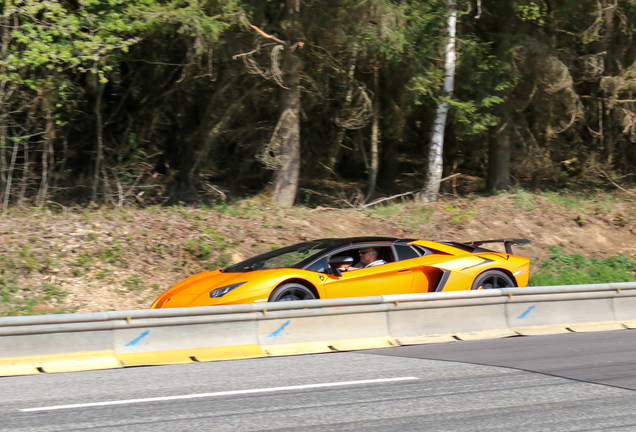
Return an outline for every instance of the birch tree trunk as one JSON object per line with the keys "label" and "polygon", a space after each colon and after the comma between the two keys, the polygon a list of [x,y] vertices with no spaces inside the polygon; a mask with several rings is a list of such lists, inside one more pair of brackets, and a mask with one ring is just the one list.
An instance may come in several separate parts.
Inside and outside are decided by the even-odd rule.
{"label": "birch tree trunk", "polygon": [[[0,67],[0,75],[4,77],[0,83],[0,199],[3,203],[3,211],[6,211],[4,196],[5,190],[7,183],[7,170],[6,147],[6,138],[7,116],[5,108],[5,103],[9,103],[5,91],[7,83],[6,72],[6,65],[3,63]],[[5,58],[10,40],[10,35],[7,16],[2,21],[2,42],[0,50],[3,60]]]}
{"label": "birch tree trunk", "polygon": [[302,65],[299,53],[299,47],[296,43],[296,36],[297,16],[300,11],[300,0],[286,0],[288,34],[282,68],[283,77],[285,88],[281,89],[281,113],[279,121],[280,159],[280,165],[274,176],[273,187],[273,199],[276,204],[284,206],[293,206],[297,194],[300,165],[300,95],[299,78]]}
{"label": "birch tree trunk", "polygon": [[448,99],[452,98],[453,92],[456,56],[455,41],[457,14],[455,0],[446,0],[449,14],[447,21],[447,30],[449,38],[445,51],[445,69],[444,98],[438,106],[429,153],[429,160],[428,171],[425,185],[423,190],[422,197],[425,202],[435,201],[439,192],[440,184],[443,172],[443,151],[444,135],[449,105]]}

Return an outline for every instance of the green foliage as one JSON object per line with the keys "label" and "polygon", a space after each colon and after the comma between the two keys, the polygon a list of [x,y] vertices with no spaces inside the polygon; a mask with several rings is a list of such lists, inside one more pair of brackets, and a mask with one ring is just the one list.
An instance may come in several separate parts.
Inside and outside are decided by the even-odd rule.
{"label": "green foliage", "polygon": [[113,241],[114,245],[110,248],[105,248],[96,254],[103,262],[108,263],[113,263],[118,262],[122,263],[125,262],[124,256],[124,252],[122,248],[117,241]]}
{"label": "green foliage", "polygon": [[[189,240],[184,243],[184,249],[193,257],[200,261],[208,261],[214,257],[213,261],[204,265],[205,268],[212,270],[221,267],[225,267],[229,265],[231,261],[231,256],[228,251],[229,245],[228,241],[214,229],[200,228],[202,235],[198,238]],[[178,268],[180,271],[182,268]]]}
{"label": "green foliage", "polygon": [[534,286],[585,284],[636,281],[636,261],[621,254],[604,259],[593,258],[588,259],[579,255],[565,255],[557,246],[550,246],[550,253],[549,258],[540,264],[540,272],[531,274],[530,283]]}
{"label": "green foliage", "polygon": [[[118,51],[127,51],[137,40],[133,35],[142,28],[144,22],[126,13],[126,7],[132,3],[124,0],[111,0],[107,3],[97,0],[84,0],[79,8],[75,9],[68,3],[57,0],[44,2],[36,0],[10,0],[5,3],[2,18],[7,22],[17,23],[11,34],[14,40],[4,58],[0,60],[1,70],[7,71],[0,75],[0,79],[27,85],[36,91],[46,79],[20,73],[23,70],[35,70],[40,67],[60,73],[69,68],[97,75],[101,82],[106,82],[105,74],[114,67],[106,61],[109,56]],[[66,86],[60,85],[59,90],[63,97]]]}
{"label": "green foliage", "polygon": [[524,0],[524,4],[515,4],[514,7],[517,14],[519,18],[523,21],[528,21],[533,22],[541,26],[545,25],[545,20],[547,16],[547,12],[545,6],[543,6],[543,2],[525,1]]}
{"label": "green foliage", "polygon": [[213,250],[213,246],[209,244],[209,243],[202,239],[196,239],[194,240],[189,240],[184,244],[186,251],[193,255],[195,257],[200,260],[204,260],[208,259],[211,255]]}
{"label": "green foliage", "polygon": [[131,276],[125,279],[122,283],[123,286],[127,287],[129,291],[143,291],[146,287],[145,282],[140,276],[136,274],[132,274]]}
{"label": "green foliage", "polygon": [[465,37],[461,42],[461,54],[457,63],[456,75],[455,98],[449,100],[452,111],[456,119],[456,131],[459,140],[464,141],[484,133],[498,124],[500,119],[495,113],[496,107],[504,102],[504,96],[514,87],[517,75],[512,69],[509,62],[495,55],[493,43],[489,42],[483,42],[473,37]]}
{"label": "green foliage", "polygon": [[61,304],[63,300],[69,293],[60,289],[54,285],[50,284],[45,284],[43,287],[44,296],[43,299],[47,301],[54,298],[58,304]]}

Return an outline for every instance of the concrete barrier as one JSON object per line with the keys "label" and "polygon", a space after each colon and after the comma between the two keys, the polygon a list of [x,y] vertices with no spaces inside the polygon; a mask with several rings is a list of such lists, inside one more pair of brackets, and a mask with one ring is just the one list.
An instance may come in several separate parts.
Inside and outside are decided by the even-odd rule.
{"label": "concrete barrier", "polygon": [[523,335],[550,334],[559,333],[623,329],[622,325],[616,321],[614,311],[613,299],[617,294],[613,291],[603,291],[605,292],[587,293],[523,296],[515,296],[507,302],[506,313],[509,328],[516,333]]}
{"label": "concrete barrier", "polygon": [[36,334],[0,336],[0,376],[29,374],[43,372],[57,372],[83,370],[113,368],[120,366],[112,349],[112,333],[107,330],[68,333]]}
{"label": "concrete barrier", "polygon": [[257,334],[257,322],[252,319],[244,321],[209,323],[201,324],[117,329],[113,331],[113,347],[116,357],[125,365],[137,365],[187,363],[194,361],[203,361],[257,357],[265,355],[258,343]]}
{"label": "concrete barrier", "polygon": [[505,317],[505,299],[501,298],[481,299],[474,300],[469,304],[459,304],[457,300],[441,300],[425,308],[417,307],[413,304],[401,304],[388,312],[388,318],[391,335],[401,344],[405,345],[425,343],[451,341],[456,339],[465,340],[511,336],[516,333],[509,331]]}
{"label": "concrete barrier", "polygon": [[0,318],[0,376],[108,368],[137,365],[177,363],[374,348],[396,345],[562,332],[636,328],[636,283],[516,288],[440,293],[432,293],[246,305],[107,312],[98,313]]}
{"label": "concrete barrier", "polygon": [[616,321],[625,327],[631,329],[636,328],[636,291],[618,290],[616,295],[613,299],[613,305]]}
{"label": "concrete barrier", "polygon": [[398,343],[392,339],[388,328],[385,311],[386,307],[378,308],[361,307],[366,312],[356,311],[354,315],[343,310],[352,308],[338,308],[323,315],[307,314],[300,314],[290,317],[283,312],[271,313],[266,319],[262,318],[258,320],[258,336],[260,344],[269,355],[281,355],[325,352],[341,350],[349,350],[392,346]]}

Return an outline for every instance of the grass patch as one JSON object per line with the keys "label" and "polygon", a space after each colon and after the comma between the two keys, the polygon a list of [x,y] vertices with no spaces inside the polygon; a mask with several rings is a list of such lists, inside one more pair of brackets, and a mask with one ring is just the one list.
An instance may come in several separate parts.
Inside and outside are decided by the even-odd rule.
{"label": "grass patch", "polygon": [[520,189],[513,193],[513,208],[520,208],[532,212],[536,209],[536,197],[532,194],[524,190]]}
{"label": "grass patch", "polygon": [[393,205],[377,206],[366,213],[369,215],[373,215],[381,218],[401,225],[410,230],[421,231],[423,227],[432,223],[434,212],[433,208],[411,204],[395,204]]}
{"label": "grass patch", "polygon": [[183,246],[186,252],[199,261],[207,262],[204,266],[205,269],[212,270],[219,268],[227,267],[231,261],[231,255],[229,251],[230,244],[227,239],[218,233],[216,228],[212,229],[198,227],[202,234],[200,237],[186,241]]}
{"label": "grass patch", "polygon": [[468,220],[476,218],[477,214],[476,210],[471,210],[463,211],[460,207],[454,206],[443,207],[446,214],[452,215],[449,221],[450,224],[455,225]]}
{"label": "grass patch", "polygon": [[144,280],[140,276],[136,274],[132,274],[131,276],[125,279],[122,283],[123,286],[127,287],[129,291],[143,291],[146,287]]}
{"label": "grass patch", "polygon": [[50,284],[45,284],[43,288],[44,295],[43,300],[47,301],[54,298],[58,304],[61,304],[64,297],[68,296],[68,292],[62,290],[54,285]]}
{"label": "grass patch", "polygon": [[530,283],[534,286],[569,285],[620,282],[636,281],[636,261],[621,254],[604,259],[592,258],[588,259],[579,255],[565,255],[557,246],[550,246],[549,258],[540,263],[540,272],[530,275]]}

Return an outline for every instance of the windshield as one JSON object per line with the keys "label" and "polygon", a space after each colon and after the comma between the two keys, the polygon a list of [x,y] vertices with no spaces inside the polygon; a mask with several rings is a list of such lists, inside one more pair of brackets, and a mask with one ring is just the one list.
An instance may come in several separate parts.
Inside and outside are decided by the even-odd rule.
{"label": "windshield", "polygon": [[223,272],[248,272],[256,270],[283,268],[300,268],[305,261],[316,257],[328,248],[334,247],[338,243],[333,240],[317,240],[286,247],[262,254],[226,268]]}

